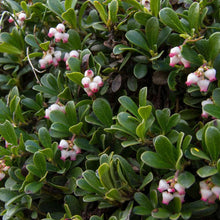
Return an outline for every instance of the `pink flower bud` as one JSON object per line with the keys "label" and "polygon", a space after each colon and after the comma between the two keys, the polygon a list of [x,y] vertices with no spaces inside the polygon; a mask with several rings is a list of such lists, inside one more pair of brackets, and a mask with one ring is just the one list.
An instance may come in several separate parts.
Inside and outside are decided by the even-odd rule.
{"label": "pink flower bud", "polygon": [[84,90],[87,94],[89,97],[93,96],[93,92],[88,88],[84,88]]}
{"label": "pink flower bud", "polygon": [[93,71],[89,69],[90,70],[86,70],[84,74],[84,76],[91,78],[94,76],[94,72]]}
{"label": "pink flower bud", "polygon": [[65,53],[63,60],[65,63],[67,61],[70,56],[69,53]]}
{"label": "pink flower bud", "polygon": [[53,63],[53,59],[51,54],[47,53],[49,54],[46,54],[45,58],[44,56],[45,61],[49,64],[52,64]]}
{"label": "pink flower bud", "polygon": [[60,33],[65,31],[65,26],[61,23],[57,25],[56,28],[57,31],[60,32]]}
{"label": "pink flower bud", "polygon": [[51,110],[50,109],[46,109],[45,112],[45,116],[43,116],[47,119],[49,119],[49,117]]}
{"label": "pink flower bud", "polygon": [[169,189],[169,185],[166,180],[162,179],[159,181],[159,185],[158,188],[157,188],[159,192],[163,192],[164,190],[168,190]]}
{"label": "pink flower bud", "polygon": [[82,153],[81,152],[81,150],[78,146],[74,145],[73,148],[75,150],[76,154]]}
{"label": "pink flower bud", "polygon": [[59,144],[58,147],[58,149],[63,150],[63,149],[67,149],[69,146],[68,142],[66,140],[62,139]]}
{"label": "pink flower bud", "polygon": [[67,33],[63,33],[62,35],[62,39],[63,43],[67,43],[69,38],[69,34]]}
{"label": "pink flower bud", "polygon": [[177,183],[174,185],[174,188],[178,191],[179,195],[184,195],[185,193],[185,189],[181,184]]}
{"label": "pink flower bud", "polygon": [[180,59],[176,56],[174,56],[170,58],[170,64],[169,65],[173,67],[178,63],[180,62]]}
{"label": "pink flower bud", "polygon": [[47,62],[44,58],[42,59],[41,59],[38,61],[40,65],[41,70],[42,69],[45,69],[46,67]]}
{"label": "pink flower bud", "polygon": [[189,68],[190,66],[190,62],[184,58],[182,57],[181,56],[180,61],[184,66],[185,68]]}
{"label": "pink flower bud", "polygon": [[213,195],[213,194],[211,190],[207,189],[201,189],[200,191],[202,196],[201,200],[205,201],[209,200],[207,199]]}
{"label": "pink flower bud", "polygon": [[209,69],[205,72],[205,76],[210,80],[208,81],[212,81],[211,82],[216,80],[216,71],[213,67],[213,69]]}
{"label": "pink flower bud", "polygon": [[99,89],[98,84],[96,82],[92,82],[89,84],[89,88],[93,93],[97,93]]}
{"label": "pink flower bud", "polygon": [[81,82],[84,87],[85,88],[89,88],[89,84],[91,83],[91,79],[88,77],[83,77],[81,81]]}
{"label": "pink flower bud", "polygon": [[48,34],[48,35],[50,38],[54,36],[57,32],[58,31],[54,28],[50,28]]}
{"label": "pink flower bud", "polygon": [[204,80],[199,80],[197,83],[197,84],[200,88],[201,93],[202,92],[206,92],[208,89],[208,88],[210,81],[206,79],[202,79]]}
{"label": "pink flower bud", "polygon": [[72,52],[71,50],[69,54],[70,56],[71,57],[79,58],[79,55],[78,51],[74,50],[72,50]]}
{"label": "pink flower bud", "polygon": [[179,55],[181,52],[180,47],[176,47],[178,46],[175,47],[170,50],[169,57],[173,57]]}
{"label": "pink flower bud", "polygon": [[60,110],[60,106],[59,105],[55,103],[56,104],[52,104],[49,108],[51,111],[58,110]]}
{"label": "pink flower bud", "polygon": [[10,23],[14,22],[14,19],[10,16],[8,20],[9,24]]}
{"label": "pink flower bud", "polygon": [[96,82],[100,88],[101,87],[104,85],[104,84],[101,77],[99,76],[97,76],[93,78],[93,82]]}
{"label": "pink flower bud", "polygon": [[53,58],[53,64],[55,67],[58,66],[58,62],[56,58]]}
{"label": "pink flower bud", "polygon": [[220,192],[220,186],[216,186],[212,187],[211,191],[212,191],[215,195],[219,200]]}
{"label": "pink flower bud", "polygon": [[162,199],[163,197],[162,202],[162,203],[168,205],[169,203],[174,197],[172,194],[165,191],[162,193]]}
{"label": "pink flower bud", "polygon": [[64,161],[65,161],[68,156],[69,158],[69,151],[63,150],[61,150],[61,155],[60,159]]}
{"label": "pink flower bud", "polygon": [[77,155],[75,151],[69,151],[70,160],[75,161],[76,159],[76,155]]}
{"label": "pink flower bud", "polygon": [[62,55],[61,51],[55,51],[54,54],[54,56],[58,62],[61,61],[61,55]]}
{"label": "pink flower bud", "polygon": [[198,80],[199,82],[199,77],[194,73],[190,73],[187,77],[186,85],[189,86],[192,84],[197,84]]}
{"label": "pink flower bud", "polygon": [[26,18],[26,14],[22,12],[22,13],[19,14],[18,18],[20,21],[24,21]]}
{"label": "pink flower bud", "polygon": [[55,42],[60,42],[63,37],[63,34],[59,32],[56,32],[54,36],[55,38]]}

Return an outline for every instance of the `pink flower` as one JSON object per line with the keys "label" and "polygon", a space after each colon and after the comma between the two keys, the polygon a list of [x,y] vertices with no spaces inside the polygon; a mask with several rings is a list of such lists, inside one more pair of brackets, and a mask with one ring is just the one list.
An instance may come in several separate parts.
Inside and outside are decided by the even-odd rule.
{"label": "pink flower", "polygon": [[213,188],[211,189],[213,193],[214,193],[217,198],[219,198],[220,194],[220,186],[213,186],[215,187],[211,187]]}
{"label": "pink flower", "polygon": [[92,96],[95,94],[88,88],[84,88],[84,90],[90,98]]}
{"label": "pink flower", "polygon": [[55,42],[58,42],[56,43],[60,42],[63,37],[63,34],[59,32],[56,32],[54,36],[55,38]]}
{"label": "pink flower", "polygon": [[65,30],[65,26],[61,23],[60,23],[56,26],[56,30],[61,33],[62,32],[66,31]]}
{"label": "pink flower", "polygon": [[62,39],[63,43],[67,43],[69,38],[69,34],[67,33],[63,33],[62,35]]}
{"label": "pink flower", "polygon": [[205,73],[205,76],[210,80],[208,81],[212,81],[211,82],[216,80],[216,71],[213,67],[213,69],[209,69],[206,71],[205,71],[204,75]]}
{"label": "pink flower", "polygon": [[184,58],[182,57],[181,56],[180,61],[184,66],[185,68],[189,68],[190,66],[190,62]]}
{"label": "pink flower", "polygon": [[58,147],[58,149],[63,150],[63,149],[67,149],[69,146],[68,142],[66,140],[62,139],[59,144]]}
{"label": "pink flower", "polygon": [[84,87],[85,88],[89,88],[90,82],[91,84],[91,79],[88,77],[83,77],[81,81],[81,82]]}
{"label": "pink flower", "polygon": [[200,191],[202,196],[201,200],[205,201],[209,200],[207,199],[213,195],[213,194],[211,190],[209,189],[201,189]]}
{"label": "pink flower", "polygon": [[74,145],[73,148],[75,150],[76,154],[82,153],[81,152],[81,150],[78,146]]}
{"label": "pink flower", "polygon": [[65,53],[63,60],[65,63],[67,61],[70,56],[69,53]]}
{"label": "pink flower", "polygon": [[159,181],[159,185],[158,188],[157,188],[159,192],[163,192],[164,190],[168,190],[169,189],[169,185],[166,180],[162,179]]}
{"label": "pink flower", "polygon": [[202,79],[204,80],[199,80],[197,83],[197,84],[200,88],[200,91],[203,92],[207,92],[210,81],[206,79]]}
{"label": "pink flower", "polygon": [[70,50],[69,56],[72,57],[79,58],[79,54],[76,50],[72,50],[71,52]]}
{"label": "pink flower", "polygon": [[104,83],[103,82],[101,77],[100,76],[96,76],[92,79],[94,80],[92,81],[97,83],[99,87],[102,87]]}
{"label": "pink flower", "polygon": [[42,59],[41,59],[38,61],[40,65],[41,70],[42,69],[45,69],[47,64],[47,62],[44,58]]}
{"label": "pink flower", "polygon": [[61,51],[55,51],[54,54],[54,56],[58,62],[61,61],[61,55],[62,55]]}
{"label": "pink flower", "polygon": [[53,58],[53,64],[55,67],[58,66],[58,62],[56,58]]}
{"label": "pink flower", "polygon": [[177,183],[174,185],[174,187],[177,191],[179,194],[180,195],[185,195],[185,189],[181,184]]}
{"label": "pink flower", "polygon": [[20,21],[24,21],[26,18],[26,14],[22,12],[22,14],[21,12],[18,16],[18,18]]}
{"label": "pink flower", "polygon": [[93,93],[97,93],[99,89],[98,84],[96,82],[92,82],[89,84],[89,88]]}
{"label": "pink flower", "polygon": [[176,56],[174,56],[170,58],[170,64],[169,65],[173,67],[180,62],[180,59]]}
{"label": "pink flower", "polygon": [[51,54],[49,53],[47,53],[44,58],[45,60],[48,64],[52,64],[53,62],[53,58]]}
{"label": "pink flower", "polygon": [[182,203],[184,202],[185,192],[184,194],[180,194],[177,192],[176,192],[172,195],[175,197],[181,198],[180,199]]}
{"label": "pink flower", "polygon": [[181,54],[181,50],[180,47],[176,47],[178,46],[175,47],[170,50],[169,57],[173,57],[178,55]]}
{"label": "pink flower", "polygon": [[0,181],[5,177],[5,173],[1,172],[0,173]]}
{"label": "pink flower", "polygon": [[76,159],[76,155],[78,154],[74,151],[73,150],[69,151],[70,160],[75,161]]}
{"label": "pink flower", "polygon": [[204,106],[208,104],[213,104],[213,101],[210,99],[206,99],[208,100],[205,100],[201,102],[202,108],[202,112],[201,116],[207,118],[208,118],[209,114],[204,110]]}
{"label": "pink flower", "polygon": [[52,27],[52,28],[49,29],[48,35],[50,38],[54,36],[57,32],[57,30],[56,29]]}
{"label": "pink flower", "polygon": [[61,150],[61,155],[60,159],[64,161],[65,161],[68,156],[69,158],[69,151],[65,150]]}
{"label": "pink flower", "polygon": [[189,86],[192,84],[197,84],[198,80],[199,82],[199,77],[194,73],[190,73],[187,77],[186,85]]}
{"label": "pink flower", "polygon": [[174,198],[173,194],[170,193],[166,191],[165,190],[162,194],[162,199],[163,197],[162,202],[162,203],[168,205],[170,201]]}
{"label": "pink flower", "polygon": [[10,23],[14,22],[14,19],[10,16],[8,20],[9,24]]}
{"label": "pink flower", "polygon": [[94,76],[94,72],[93,71],[89,69],[90,70],[86,70],[84,74],[84,76],[91,78]]}

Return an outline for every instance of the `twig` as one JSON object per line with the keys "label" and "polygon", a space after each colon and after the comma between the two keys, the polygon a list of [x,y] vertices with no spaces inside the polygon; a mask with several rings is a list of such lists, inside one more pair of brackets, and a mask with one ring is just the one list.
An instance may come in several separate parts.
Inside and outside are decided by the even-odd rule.
{"label": "twig", "polygon": [[37,83],[39,83],[41,85],[40,81],[36,73],[36,72],[41,73],[45,72],[45,69],[44,71],[40,71],[35,68],[31,62],[29,55],[29,48],[28,46],[26,52],[28,61],[31,67],[37,81]]}

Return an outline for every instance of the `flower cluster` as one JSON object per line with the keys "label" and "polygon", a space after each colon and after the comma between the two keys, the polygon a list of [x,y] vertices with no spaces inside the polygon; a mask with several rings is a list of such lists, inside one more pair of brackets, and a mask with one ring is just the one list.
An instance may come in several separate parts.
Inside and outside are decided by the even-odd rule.
{"label": "flower cluster", "polygon": [[61,57],[62,55],[61,51],[55,51],[53,47],[50,47],[48,51],[44,52],[44,53],[43,57],[39,60],[39,64],[41,69],[45,69],[47,65],[53,64],[55,67],[58,66],[59,61],[61,61]]}
{"label": "flower cluster", "polygon": [[71,142],[73,141],[69,141],[62,139],[59,144],[58,147],[59,150],[61,150],[61,156],[60,160],[61,158],[64,162],[69,156],[70,158],[70,160],[76,160],[76,155],[80,153],[81,153],[81,152],[80,148],[76,146],[76,145]]}
{"label": "flower cluster", "polygon": [[169,65],[173,67],[177,64],[184,65],[185,69],[186,68],[190,67],[190,62],[184,58],[183,57],[181,53],[181,46],[177,46],[173,48],[170,51],[169,55],[170,59],[170,63]]}
{"label": "flower cluster", "polygon": [[209,114],[204,110],[204,106],[208,104],[213,104],[213,102],[209,97],[208,99],[201,102],[202,108],[202,112],[201,116],[205,118],[208,118]]}
{"label": "flower cluster", "polygon": [[7,172],[10,167],[6,165],[4,160],[0,160],[0,181],[5,177],[5,173]]}
{"label": "flower cluster", "polygon": [[198,85],[200,89],[201,92],[206,92],[208,89],[210,82],[215,81],[216,79],[216,70],[205,65],[203,65],[194,72],[189,74],[187,78],[186,85],[189,86],[193,84]]}
{"label": "flower cluster", "polygon": [[[15,25],[17,25],[18,23],[18,25],[22,26],[24,24],[24,20],[25,21],[27,16],[26,15],[24,12],[20,12],[15,14],[15,18],[17,22],[17,23],[15,21]],[[8,20],[9,24],[10,23],[14,22],[14,19],[11,15]]]}
{"label": "flower cluster", "polygon": [[45,110],[45,118],[49,119],[50,113],[55,110],[61,111],[65,113],[65,106],[61,106],[61,105],[54,103],[56,104],[53,104],[48,108]]}
{"label": "flower cluster", "polygon": [[212,183],[208,178],[207,180],[201,181],[199,184],[200,186],[201,200],[206,201],[209,203],[215,203],[215,200],[218,199],[219,199],[220,193],[220,186],[217,186]]}
{"label": "flower cluster", "polygon": [[68,53],[65,53],[63,60],[66,64],[66,69],[69,70],[70,69],[68,61],[69,58],[72,57],[79,58],[79,52],[77,50],[73,50]]}
{"label": "flower cluster", "polygon": [[185,192],[185,188],[175,180],[173,179],[169,180],[161,179],[159,182],[158,191],[162,193],[162,203],[168,205],[171,200],[175,197],[179,197],[182,203],[183,201],[184,203]]}
{"label": "flower cluster", "polygon": [[54,37],[55,41],[56,42],[60,42],[62,40],[63,43],[67,43],[69,38],[69,34],[67,33],[65,33],[65,28],[64,24],[60,23],[55,27],[57,28],[53,28],[53,27],[49,29],[48,35],[50,38]]}
{"label": "flower cluster", "polygon": [[83,85],[84,89],[88,96],[93,96],[93,94],[98,92],[100,88],[101,87],[102,87],[104,83],[103,82],[102,78],[99,76],[95,76],[94,78],[94,73],[91,69],[85,71],[84,76],[81,81],[82,85]]}

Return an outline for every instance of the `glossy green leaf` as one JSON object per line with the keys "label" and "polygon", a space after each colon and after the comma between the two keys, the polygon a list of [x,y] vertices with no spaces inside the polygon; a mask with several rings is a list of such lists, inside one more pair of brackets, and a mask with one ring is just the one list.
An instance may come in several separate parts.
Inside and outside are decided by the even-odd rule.
{"label": "glossy green leaf", "polygon": [[157,17],[159,13],[160,9],[160,0],[153,0],[155,1],[150,1],[150,8],[153,16]]}
{"label": "glossy green leaf", "polygon": [[116,0],[112,0],[114,1],[111,1],[108,7],[108,21],[109,21],[113,24],[115,24],[117,21],[118,5],[118,1]]}
{"label": "glossy green leaf", "polygon": [[77,0],[65,0],[65,5],[64,3],[65,9],[66,10],[68,10],[70,8],[74,9],[77,2]]}
{"label": "glossy green leaf", "polygon": [[201,177],[204,178],[215,175],[218,171],[215,167],[205,166],[203,167],[202,167],[197,170],[197,174]]}
{"label": "glossy green leaf", "polygon": [[18,142],[17,136],[16,135],[15,130],[12,124],[7,120],[2,124],[0,124],[0,134],[7,142],[12,144],[13,145],[17,146]]}
{"label": "glossy green leaf", "polygon": [[28,164],[26,167],[29,172],[30,173],[40,178],[43,176],[40,170],[35,166],[31,164]]}
{"label": "glossy green leaf", "polygon": [[82,86],[81,81],[84,76],[81,72],[73,72],[71,73],[66,73],[67,77],[72,81],[81,86]]}
{"label": "glossy green leaf", "polygon": [[207,128],[205,132],[205,143],[210,156],[213,161],[217,161],[219,157],[220,151],[220,134],[219,130],[215,127],[213,126],[211,126]]}
{"label": "glossy green leaf", "polygon": [[110,190],[110,189],[114,188],[113,181],[112,183],[110,172],[110,168],[108,164],[106,163],[104,163],[100,165],[98,169],[98,172],[101,184],[108,190]]}
{"label": "glossy green leaf", "polygon": [[62,18],[70,24],[72,28],[76,28],[77,26],[77,19],[75,11],[73,8],[69,8],[68,10],[63,13],[62,12],[62,16],[61,14]]}
{"label": "glossy green leaf", "polygon": [[160,18],[163,23],[171,28],[175,31],[179,33],[185,33],[185,30],[176,13],[173,9],[166,7],[162,9],[161,9],[159,14]]}
{"label": "glossy green leaf", "polygon": [[108,101],[102,98],[99,98],[94,101],[92,106],[94,113],[101,123],[102,122],[106,127],[110,127],[112,124],[112,110],[110,105]]}
{"label": "glossy green leaf", "polygon": [[198,32],[198,30],[200,27],[200,6],[198,2],[193,2],[190,6],[189,10],[188,11],[188,20],[190,24],[190,27],[195,29],[196,32]]}
{"label": "glossy green leaf", "polygon": [[100,16],[100,17],[105,24],[107,24],[107,13],[105,9],[102,4],[98,1],[94,1],[93,3]]}
{"label": "glossy green leaf", "polygon": [[47,0],[47,4],[48,4],[50,10],[54,12],[56,15],[61,16],[61,15],[64,11],[63,5],[61,4],[60,0]]}
{"label": "glossy green leaf", "polygon": [[140,187],[139,186],[139,190],[141,190],[148,184],[153,180],[153,176],[152,172],[149,172],[148,174],[144,179]]}
{"label": "glossy green leaf", "polygon": [[98,153],[99,151],[96,147],[88,143],[90,142],[86,139],[82,138],[77,138],[74,140],[74,144],[76,144],[79,148],[84,150],[86,151]]}
{"label": "glossy green leaf", "polygon": [[25,42],[30,45],[30,46],[35,48],[40,49],[40,45],[42,42],[35,36],[31,34],[29,34],[25,36]]}
{"label": "glossy green leaf", "polygon": [[134,67],[134,74],[137,79],[140,79],[146,76],[147,74],[148,69],[146,64],[137,63]]}
{"label": "glossy green leaf", "polygon": [[42,178],[45,174],[46,172],[46,161],[45,157],[42,153],[38,152],[37,151],[34,155],[33,159],[35,167],[40,171],[41,175]]}
{"label": "glossy green leaf", "polygon": [[193,174],[187,171],[186,171],[182,173],[178,176],[178,183],[179,183],[186,188],[188,188],[195,182],[195,178]]}
{"label": "glossy green leaf", "polygon": [[146,106],[142,106],[138,108],[138,112],[142,119],[148,120],[146,119],[148,119],[150,115],[152,110],[152,106],[150,105]]}
{"label": "glossy green leaf", "polygon": [[216,32],[212,34],[209,38],[209,57],[212,62],[213,62],[216,57],[220,52],[220,32]]}
{"label": "glossy green leaf", "polygon": [[211,160],[210,159],[207,154],[204,153],[204,152],[197,148],[191,148],[190,150],[192,154],[193,155],[199,158],[207,160]]}
{"label": "glossy green leaf", "polygon": [[79,123],[74,125],[69,128],[69,131],[74,134],[79,135],[81,131],[82,125],[83,127],[83,122],[79,122]]}
{"label": "glossy green leaf", "polygon": [[66,117],[70,125],[78,123],[77,122],[77,116],[76,107],[74,101],[68,101],[65,108]]}
{"label": "glossy green leaf", "polygon": [[157,209],[152,211],[151,215],[155,218],[164,219],[168,218],[171,214],[169,211],[169,210],[163,208],[159,208]]}
{"label": "glossy green leaf", "polygon": [[149,50],[146,39],[145,39],[144,35],[139,32],[135,30],[129,30],[125,35],[126,37],[130,42],[131,43],[147,51],[149,51]]}
{"label": "glossy green leaf", "polygon": [[139,92],[139,106],[143,106],[147,105],[147,87],[143,87]]}
{"label": "glossy green leaf", "polygon": [[204,110],[209,114],[214,117],[220,119],[220,106],[215,105],[211,104],[208,104],[204,106]]}
{"label": "glossy green leaf", "polygon": [[35,194],[36,193],[42,188],[43,184],[42,182],[32,182],[28,184],[25,186],[25,190],[24,188],[25,193],[30,194]]}
{"label": "glossy green leaf", "polygon": [[6,43],[1,43],[0,46],[0,52],[3,53],[13,54],[20,55],[22,54],[22,51],[16,47],[10,44]]}
{"label": "glossy green leaf", "polygon": [[126,110],[127,110],[135,116],[139,118],[140,117],[138,113],[138,108],[134,101],[129,97],[127,96],[122,96],[118,99],[120,103]]}
{"label": "glossy green leaf", "polygon": [[[149,19],[146,24],[145,29],[145,33],[148,44],[151,49],[154,50],[156,44],[157,44],[159,32],[159,22],[157,18],[155,17],[153,17]],[[154,0],[156,1],[152,1],[155,2],[161,2],[157,0]]]}
{"label": "glossy green leaf", "polygon": [[46,148],[50,148],[51,146],[51,139],[50,135],[48,131],[45,127],[41,127],[38,132],[39,139],[42,145]]}
{"label": "glossy green leaf", "polygon": [[212,96],[213,99],[215,104],[219,106],[220,106],[220,88],[215,88],[217,89],[214,89]]}

